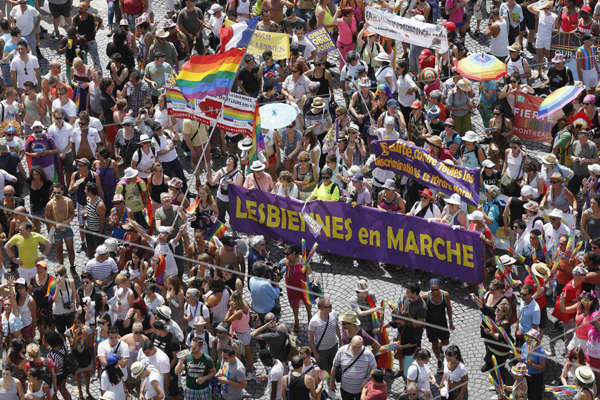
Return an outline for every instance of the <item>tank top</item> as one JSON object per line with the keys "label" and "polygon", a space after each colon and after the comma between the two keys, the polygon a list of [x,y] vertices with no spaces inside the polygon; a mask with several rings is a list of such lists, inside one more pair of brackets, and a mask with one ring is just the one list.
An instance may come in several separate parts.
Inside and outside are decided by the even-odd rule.
{"label": "tank top", "polygon": [[[300,169],[301,165],[300,163],[295,166],[297,175],[297,180],[300,181],[304,181],[308,183],[313,183],[316,179],[317,178],[313,176],[313,164],[309,162],[309,167],[307,172],[305,173],[301,173]],[[315,187],[311,186],[305,189],[298,187],[298,190],[302,192],[311,192],[315,189],[313,188]]]}
{"label": "tank top", "polygon": [[79,15],[78,15],[73,18],[74,24],[77,28],[77,32],[81,35],[85,37],[85,38],[88,43],[94,41],[96,38],[95,22],[93,16],[88,13],[87,18],[84,20],[81,19]]}
{"label": "tank top", "polygon": [[[313,75],[308,79],[313,82],[317,82],[320,84],[319,88],[317,92],[317,96],[325,96],[329,95],[329,82],[326,77],[325,70],[324,70],[321,77],[319,78],[315,77],[315,76],[314,72]],[[312,100],[311,103],[312,105]]]}
{"label": "tank top", "polygon": [[18,306],[19,310],[19,313],[22,321],[23,327],[26,327],[32,324],[32,316],[31,311],[28,306],[30,301],[33,301],[31,296],[27,293],[23,306]]}
{"label": "tank top", "polygon": [[521,219],[521,217],[525,212],[524,207],[523,209],[524,204],[528,202],[528,201],[521,200],[517,197],[513,197],[510,201],[509,207],[510,217],[510,225],[512,226],[513,222],[518,219]]}
{"label": "tank top", "polygon": [[34,396],[34,397],[43,398],[44,398],[43,388],[44,384],[43,380],[40,385],[40,386],[39,390],[35,391],[35,392],[31,390],[31,386],[30,382],[27,382],[27,390],[26,394],[30,394]]}
{"label": "tank top", "polygon": [[37,274],[31,279],[30,283],[32,286],[32,296],[38,308],[50,308],[50,304],[46,296],[49,278],[49,275],[46,276],[46,280],[41,286],[37,280]]}
{"label": "tank top", "polygon": [[473,150],[469,151],[466,150],[466,146],[462,145],[461,148],[461,158],[463,167],[470,168],[476,168],[481,167],[479,158],[478,157],[479,150],[479,146],[474,146]]}
{"label": "tank top", "polygon": [[[65,283],[67,290],[58,289],[59,301],[53,303],[53,313],[56,315],[67,315],[75,312],[75,308],[74,310],[75,302],[75,297],[71,290],[70,283],[66,278]],[[70,308],[65,307],[65,303],[72,303]]]}
{"label": "tank top", "polygon": [[90,106],[92,110],[93,111],[98,114],[102,112],[102,108],[100,102],[100,97],[101,93],[99,87],[94,84],[94,88],[92,88],[92,84],[91,82],[89,88],[88,86],[89,91],[90,101]]}
{"label": "tank top", "polygon": [[17,389],[17,379],[13,377],[11,377],[13,382],[11,389],[7,390],[2,389],[1,384],[0,387],[0,399],[7,400],[19,400],[19,397]]}
{"label": "tank top", "polygon": [[152,181],[152,177],[151,180],[151,187],[150,196],[152,200],[158,203],[162,202],[161,201],[160,197],[161,193],[169,191],[168,190],[168,186],[164,181],[164,172],[161,176],[161,184],[157,185],[153,184]]}
{"label": "tank top", "polygon": [[565,9],[563,9],[561,15],[561,22],[560,29],[562,32],[569,33],[574,31],[577,29],[578,19],[578,14],[577,12],[571,15],[568,15]]}
{"label": "tank top", "polygon": [[248,331],[250,329],[249,322],[249,311],[248,313],[244,313],[242,314],[242,318],[240,320],[236,320],[232,322],[232,329],[236,332],[240,333],[244,333]]}
{"label": "tank top", "polygon": [[553,195],[552,189],[548,194],[548,203],[552,209],[557,208],[564,212],[568,211],[569,207],[569,203],[565,197],[564,192],[565,189],[562,185],[559,194]]}
{"label": "tank top", "polygon": [[[230,295],[229,290],[225,289],[222,296],[221,301],[215,306],[211,309],[212,313],[212,323],[217,324],[223,321],[229,308],[229,301]],[[211,291],[206,294],[207,299],[213,292]]]}
{"label": "tank top", "polygon": [[427,311],[425,320],[429,323],[440,326],[445,327],[447,326],[446,314],[447,304],[444,291],[441,290],[442,295],[442,299],[439,303],[435,303],[431,298],[431,291],[428,291],[427,296]]}
{"label": "tank top", "polygon": [[521,167],[523,160],[523,151],[519,149],[519,155],[513,158],[512,151],[509,152],[507,157],[508,167],[508,173],[510,177],[515,178],[519,178],[523,175],[523,171]]}
{"label": "tank top", "polygon": [[592,390],[580,388],[573,398],[573,400],[579,400],[580,394],[581,393],[584,391],[585,391],[589,392],[592,396],[593,399],[594,397],[594,391]]}
{"label": "tank top", "polygon": [[87,213],[87,217],[85,223],[85,227],[89,230],[95,232],[99,232],[100,230],[101,222],[99,214],[97,213],[97,209],[99,202],[103,199],[98,198],[94,204],[91,204],[91,201],[88,197],[87,202],[85,209]]}
{"label": "tank top", "polygon": [[[323,26],[332,25],[333,25],[333,18],[331,14],[331,12],[328,7],[317,6],[322,8],[325,14],[324,15]],[[332,33],[334,28],[332,27],[330,27],[326,29],[330,30],[329,31],[329,33]]]}
{"label": "tank top", "polygon": [[[415,15],[422,15],[425,19],[424,10],[421,10],[418,6],[414,9],[415,11]],[[429,18],[428,18],[424,21],[427,23],[429,22]],[[430,14],[431,16],[431,13]]]}
{"label": "tank top", "polygon": [[148,49],[146,46],[146,38],[151,34],[150,32],[146,32],[143,37],[139,39],[138,46],[138,54],[139,60],[143,61],[147,53]]}
{"label": "tank top", "polygon": [[305,378],[305,374],[301,374],[300,376],[296,376],[292,372],[283,379],[286,379],[286,384],[289,389],[289,400],[306,400],[310,399],[310,390],[306,386],[304,382]]}
{"label": "tank top", "polygon": [[459,215],[461,211],[460,207],[454,214],[446,213],[442,219],[442,221],[450,225],[461,225],[459,220],[458,219],[458,215]]}
{"label": "tank top", "polygon": [[[41,117],[33,103],[29,98],[30,97],[26,96],[24,102],[24,103],[26,110],[26,115],[24,119],[24,123],[29,126],[30,126],[36,121],[41,121]],[[42,94],[36,94],[36,101],[37,101],[39,97]]]}
{"label": "tank top", "polygon": [[[586,229],[587,230],[589,235],[593,238],[598,237],[600,236],[600,218],[594,218],[591,209],[588,209],[588,217]],[[22,317],[23,319],[23,314]]]}
{"label": "tank top", "polygon": [[503,57],[508,56],[509,52],[507,48],[509,45],[508,35],[507,28],[507,22],[508,21],[504,20],[500,22],[495,22],[496,25],[498,25],[500,31],[497,37],[492,37],[489,52],[491,54],[498,57]]}
{"label": "tank top", "polygon": [[241,171],[237,169],[227,172],[224,167],[220,170],[223,175],[219,181],[217,192],[217,198],[222,201],[227,202],[229,201],[228,192],[228,188],[229,184],[227,181],[231,179],[232,181],[236,177],[238,173],[241,173]]}
{"label": "tank top", "polygon": [[394,197],[391,201],[386,200],[385,195],[382,195],[382,197],[381,201],[378,205],[383,209],[389,211],[394,211],[394,212],[398,211],[399,208],[397,202],[399,195],[396,191]]}
{"label": "tank top", "polygon": [[584,25],[582,20],[581,19],[578,23],[577,30],[577,34],[582,35],[589,33],[591,34],[591,29],[593,22],[593,18],[588,25]]}
{"label": "tank top", "polygon": [[[127,289],[127,295],[123,298],[121,299],[121,303],[123,308],[123,312],[120,313],[114,312],[116,320],[124,320],[126,317],[127,313],[131,307],[129,303],[128,296],[131,289]],[[118,291],[117,292],[121,289],[120,288],[116,290]]]}
{"label": "tank top", "polygon": [[244,15],[248,16],[250,13],[250,0],[245,1],[245,2],[241,0],[237,0],[237,3],[236,12],[238,16],[238,20],[240,15]]}
{"label": "tank top", "polygon": [[[520,57],[516,60],[512,60],[509,56],[507,64],[508,68],[513,67],[518,72],[522,75],[524,73],[523,56],[518,56]],[[522,78],[521,81],[522,84],[527,84],[527,79]]]}

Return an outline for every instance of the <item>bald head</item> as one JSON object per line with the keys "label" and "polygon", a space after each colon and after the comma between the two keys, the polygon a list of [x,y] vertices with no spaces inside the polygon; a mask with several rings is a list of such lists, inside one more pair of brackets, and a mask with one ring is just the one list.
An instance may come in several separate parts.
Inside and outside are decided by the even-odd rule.
{"label": "bald head", "polygon": [[356,349],[357,348],[362,348],[364,342],[362,337],[358,335],[357,335],[353,337],[351,341],[351,346]]}

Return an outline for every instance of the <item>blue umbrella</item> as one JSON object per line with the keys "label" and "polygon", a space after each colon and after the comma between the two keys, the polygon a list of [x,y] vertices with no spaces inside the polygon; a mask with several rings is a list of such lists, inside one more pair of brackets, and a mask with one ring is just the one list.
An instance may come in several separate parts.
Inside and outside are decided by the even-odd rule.
{"label": "blue umbrella", "polygon": [[259,109],[261,120],[261,128],[272,129],[276,129],[288,126],[290,124],[296,120],[298,114],[297,110],[293,106],[283,103],[271,103],[261,106]]}

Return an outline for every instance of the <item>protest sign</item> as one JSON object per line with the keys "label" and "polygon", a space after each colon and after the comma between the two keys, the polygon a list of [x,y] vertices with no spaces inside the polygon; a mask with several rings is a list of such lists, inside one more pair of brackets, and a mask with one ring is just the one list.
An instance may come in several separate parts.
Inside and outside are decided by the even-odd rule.
{"label": "protest sign", "polygon": [[516,135],[521,138],[547,143],[552,141],[551,131],[553,126],[558,119],[564,115],[561,109],[553,114],[548,115],[542,119],[537,119],[537,114],[540,106],[544,99],[543,98],[517,91],[515,98],[514,107],[513,130]]}
{"label": "protest sign", "polygon": [[327,133],[322,142],[322,151],[324,154],[328,153],[334,149],[337,144],[338,140],[339,132],[339,121],[336,117],[336,120]]}
{"label": "protest sign", "polygon": [[450,226],[434,222],[429,223],[424,219],[388,212],[365,206],[353,207],[349,204],[336,202],[317,201],[306,204],[297,200],[272,194],[259,190],[249,190],[237,185],[229,185],[230,220],[232,229],[250,234],[259,234],[272,239],[300,245],[302,238],[313,240],[311,232],[301,214],[303,209],[322,226],[316,240],[319,250],[340,255],[420,269],[468,282],[479,283],[483,280],[484,254],[483,244],[477,232],[462,229],[454,231]]}
{"label": "protest sign", "polygon": [[[576,51],[582,44],[581,36],[575,33],[568,33],[560,32],[552,35],[550,50],[552,59],[556,53],[561,53],[567,61],[565,64],[571,71],[575,81],[579,80],[576,62]],[[599,58],[599,50],[600,43],[597,38],[594,46],[597,61]]]}
{"label": "protest sign", "polygon": [[430,154],[424,149],[406,141],[400,139],[394,140],[373,141],[370,146],[376,157],[371,168],[376,167],[409,177],[430,188],[449,194],[458,193],[466,203],[477,206],[479,202],[480,182],[480,170],[476,168],[470,169],[446,164]]}
{"label": "protest sign", "polygon": [[369,24],[368,31],[373,32],[385,37],[407,43],[414,44],[421,47],[447,52],[448,48],[447,31],[440,25],[424,23],[411,19],[405,18],[367,6],[365,12],[366,21]]}
{"label": "protest sign", "polygon": [[317,55],[328,52],[332,50],[337,49],[326,27],[323,26],[320,28],[310,32],[305,35],[308,40],[316,47],[317,51]]}
{"label": "protest sign", "polygon": [[167,107],[169,115],[176,118],[189,119],[211,126],[217,125],[217,128],[231,133],[240,134],[251,136],[253,131],[254,115],[256,103],[256,99],[231,92],[228,95],[221,117],[218,122],[216,121],[224,100],[225,96],[217,97],[208,96],[202,99],[191,99],[191,103],[183,96],[176,85],[171,85],[166,89],[167,99]]}
{"label": "protest sign", "polygon": [[251,54],[261,56],[264,51],[271,50],[273,53],[273,59],[278,60],[286,59],[290,57],[290,44],[289,35],[285,33],[278,33],[255,31],[252,38],[249,46],[247,52]]}

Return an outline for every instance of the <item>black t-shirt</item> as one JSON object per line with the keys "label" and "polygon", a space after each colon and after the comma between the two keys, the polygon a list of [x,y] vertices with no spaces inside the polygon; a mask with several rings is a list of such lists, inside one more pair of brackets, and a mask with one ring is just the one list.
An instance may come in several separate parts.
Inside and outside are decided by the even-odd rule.
{"label": "black t-shirt", "polygon": [[296,21],[294,22],[290,22],[287,17],[282,21],[283,27],[283,32],[293,36],[294,32],[294,29],[298,26],[303,26],[305,32],[308,32],[308,27],[306,21],[303,19],[298,17]]}
{"label": "black t-shirt", "polygon": [[499,181],[501,177],[501,175],[499,171],[494,170],[491,176],[487,175],[486,173],[482,173],[481,175],[485,184],[485,185],[489,186],[490,185],[494,185],[499,187]]}
{"label": "black t-shirt", "polygon": [[262,93],[260,93],[257,98],[257,99],[259,106],[262,105],[271,103],[275,102],[276,98],[276,97],[275,93],[273,96],[269,97],[264,96],[264,94]]}
{"label": "black t-shirt", "polygon": [[462,41],[458,34],[455,32],[448,32],[448,42],[453,44],[456,46],[459,53],[465,50],[465,45]]}
{"label": "black t-shirt", "polygon": [[[75,58],[81,56],[81,51],[86,50],[86,52],[89,48],[88,44],[85,38],[81,35],[77,35],[70,48],[66,46],[65,56],[67,64],[71,64]],[[70,37],[66,36],[61,39],[60,47],[64,48],[67,44]]]}
{"label": "black t-shirt", "polygon": [[38,189],[33,189],[31,186],[32,180],[31,176],[26,180],[29,186],[30,194],[30,199],[31,207],[32,211],[42,211],[50,199],[50,190],[53,185],[53,181],[47,179],[43,182],[42,186]]}
{"label": "black t-shirt", "polygon": [[107,93],[101,93],[100,98],[100,103],[103,111],[104,119],[104,124],[106,125],[114,123],[113,113],[112,109],[116,104],[111,95]]}
{"label": "black t-shirt", "polygon": [[416,349],[417,340],[416,336],[415,329],[410,323],[407,323],[403,326],[391,320],[390,326],[398,330],[398,336],[396,340],[399,341],[401,345],[412,344],[416,345],[402,349],[402,354],[408,356],[413,355]]}
{"label": "black t-shirt", "polygon": [[178,352],[181,348],[180,342],[177,339],[170,331],[168,334],[163,337],[158,336],[156,333],[151,333],[150,340],[154,343],[155,347],[161,350],[166,353],[170,361],[172,361],[174,356],[173,357],[173,352]]}
{"label": "black t-shirt", "polygon": [[255,65],[250,72],[245,66],[240,72],[238,76],[238,80],[242,81],[242,84],[247,93],[254,93],[259,91],[259,85],[258,74],[259,68]]}
{"label": "black t-shirt", "polygon": [[436,136],[440,136],[442,134],[440,133],[444,131],[444,120],[443,122],[440,118],[437,123],[429,122],[432,130],[432,135]]}
{"label": "black t-shirt", "polygon": [[573,79],[573,75],[570,69],[565,66],[560,72],[554,67],[550,68],[548,72],[548,77],[550,81],[550,89],[555,90],[568,85],[572,85],[574,80]]}
{"label": "black t-shirt", "polygon": [[14,176],[16,176],[18,168],[18,165],[20,161],[19,156],[13,152],[8,153],[0,156],[0,169],[1,169]]}

